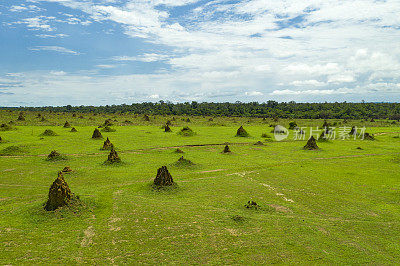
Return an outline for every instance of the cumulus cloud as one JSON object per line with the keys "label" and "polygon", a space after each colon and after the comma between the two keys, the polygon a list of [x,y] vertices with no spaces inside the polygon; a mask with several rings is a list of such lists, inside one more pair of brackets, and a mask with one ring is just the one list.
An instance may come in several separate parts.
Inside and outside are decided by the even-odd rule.
{"label": "cumulus cloud", "polygon": [[49,19],[47,17],[43,16],[39,16],[39,17],[28,18],[22,19],[23,20],[15,23],[18,24],[24,24],[29,28],[33,30],[38,30],[51,31],[55,30],[47,23],[49,23]]}
{"label": "cumulus cloud", "polygon": [[[397,0],[376,1],[372,0],[350,0],[346,1],[320,0],[303,1],[293,0],[276,1],[268,0],[233,1],[210,1],[206,3],[196,0],[148,0],[122,1],[35,0],[38,2],[53,2],[81,12],[84,16],[78,18],[73,15],[54,18],[41,16],[20,21],[32,29],[46,31],[56,31],[50,22],[56,22],[82,26],[86,23],[97,23],[115,25],[127,36],[139,41],[144,46],[134,52],[116,51],[114,56],[108,56],[109,63],[100,55],[103,65],[93,64],[95,68],[109,69],[115,61],[132,63],[141,62],[163,62],[162,66],[140,75],[115,76],[115,86],[132,89],[125,81],[129,79],[138,92],[155,88],[161,90],[142,97],[147,100],[151,95],[183,95],[180,99],[212,97],[212,92],[218,91],[224,97],[258,96],[262,99],[275,96],[340,95],[362,99],[366,89],[371,92],[394,93],[398,87],[400,72],[399,23],[400,6]],[[37,46],[32,49],[54,51],[68,54],[78,53],[58,46]],[[57,34],[43,34],[41,38],[51,38]],[[185,6],[185,12],[179,13],[176,8]],[[117,97],[132,97],[126,95]]]}

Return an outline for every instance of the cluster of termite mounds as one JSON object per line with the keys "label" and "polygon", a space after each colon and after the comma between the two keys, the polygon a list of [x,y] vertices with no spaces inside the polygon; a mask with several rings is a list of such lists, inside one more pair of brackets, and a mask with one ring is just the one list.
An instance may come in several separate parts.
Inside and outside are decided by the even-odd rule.
{"label": "cluster of termite mounds", "polygon": [[18,117],[17,120],[20,121],[25,121],[24,113],[22,112],[20,112]]}
{"label": "cluster of termite mounds", "polygon": [[[45,210],[52,211],[58,208],[66,206],[75,198],[64,178],[63,174],[73,172],[70,167],[66,166],[63,170],[58,173],[58,176],[49,189],[48,199],[44,206]],[[157,170],[157,174],[153,182],[153,187],[159,188],[175,186],[176,184],[173,179],[166,166],[163,166]],[[102,150],[111,150],[105,163],[110,163],[110,164],[122,162],[109,138],[107,137],[103,144]],[[304,147],[307,150],[315,150],[319,149],[316,139],[312,136],[311,136]],[[249,135],[242,125],[236,132],[236,136],[243,137],[249,136]],[[249,201],[245,206],[246,208],[253,209],[257,209],[260,207],[255,201]],[[92,139],[99,139],[104,138],[97,127],[92,134]],[[54,160],[62,156],[56,151],[52,151],[47,158],[49,160]],[[321,137],[323,137],[330,132],[329,124],[325,120],[324,125],[324,130]],[[186,159],[183,156],[178,159],[178,164],[193,164],[191,161]],[[164,127],[165,132],[171,132],[170,126],[172,122],[168,121]],[[222,152],[223,153],[231,153],[230,147],[226,144]],[[364,139],[374,139],[374,136],[365,132]],[[181,133],[193,132],[190,128],[184,127],[181,131]],[[356,135],[357,131],[355,127],[352,128],[348,135]],[[65,129],[71,127],[67,120],[64,125]],[[184,153],[181,149],[177,148],[174,153]],[[257,145],[261,146],[264,145],[260,140],[253,145]],[[55,135],[54,132],[45,132],[44,135]],[[106,126],[111,125],[110,121],[106,120],[105,124]],[[150,119],[146,114],[144,120],[149,121]],[[76,132],[76,128],[72,128],[71,131]],[[2,140],[0,136],[0,143]],[[20,116],[24,116],[21,113]]]}

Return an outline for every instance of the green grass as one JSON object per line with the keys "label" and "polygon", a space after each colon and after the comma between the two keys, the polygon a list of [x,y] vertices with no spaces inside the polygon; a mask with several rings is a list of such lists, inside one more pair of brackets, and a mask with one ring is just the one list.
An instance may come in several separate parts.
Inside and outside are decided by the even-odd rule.
{"label": "green grass", "polygon": [[[400,128],[384,121],[366,122],[367,132],[374,133],[376,141],[350,140],[333,140],[318,143],[319,151],[306,151],[302,149],[307,141],[289,138],[278,143],[270,133],[272,141],[265,142],[265,132],[269,132],[272,120],[215,117],[211,122],[208,117],[190,117],[190,126],[196,134],[186,138],[178,134],[165,134],[160,127],[168,120],[172,121],[172,128],[175,133],[188,124],[179,117],[150,116],[150,122],[143,121],[143,115],[105,115],[77,114],[75,118],[68,114],[41,113],[48,121],[40,123],[36,113],[25,112],[26,121],[16,121],[16,130],[2,132],[1,136],[9,142],[0,144],[1,152],[10,147],[17,147],[9,155],[0,157],[0,264],[95,264],[122,263],[137,264],[259,264],[263,263],[342,264],[396,264],[400,259],[400,144],[398,137]],[[50,186],[64,166],[70,166],[74,171],[63,176],[72,191],[79,196],[83,205],[47,212],[42,209]],[[103,138],[109,137],[116,146],[123,163],[116,165],[103,165],[110,151],[99,151],[104,140],[91,140],[93,128],[106,119],[118,119],[114,124],[115,132],[103,132]],[[178,187],[158,190],[151,187],[158,168],[165,164]],[[66,156],[68,160],[49,162],[44,159],[53,149]],[[184,151],[184,157],[196,165],[175,166],[181,154],[174,153],[178,146]],[[0,124],[18,118],[18,112],[11,113],[0,111]],[[323,120],[296,120],[297,126],[322,125]],[[241,124],[251,136],[246,138],[235,137],[237,129]],[[57,132],[58,136],[53,138],[39,136],[46,128]],[[63,125],[67,119],[79,131],[72,135]],[[226,141],[233,152],[228,156],[221,153]],[[250,201],[255,201],[260,207],[256,209],[244,207]],[[274,124],[288,125],[291,120],[280,120]],[[358,121],[348,121],[347,125],[363,125]],[[265,146],[254,146],[255,141],[263,141]],[[127,126],[125,120],[133,121]]]}

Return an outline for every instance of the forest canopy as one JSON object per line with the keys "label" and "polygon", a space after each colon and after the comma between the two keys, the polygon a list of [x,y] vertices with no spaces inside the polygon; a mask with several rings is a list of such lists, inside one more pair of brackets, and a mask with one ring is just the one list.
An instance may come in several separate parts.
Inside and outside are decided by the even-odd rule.
{"label": "forest canopy", "polygon": [[1,109],[28,111],[76,112],[85,113],[127,113],[155,115],[182,115],[205,116],[234,116],[257,117],[269,117],[311,119],[365,119],[367,118],[400,120],[400,103],[368,103],[364,102],[358,103],[339,102],[331,103],[309,103],[283,102],[269,101],[265,103],[251,102],[247,103],[239,102],[231,103],[227,102],[223,103],[194,102],[176,103],[160,101],[156,103],[148,102],[116,105],[94,106],[72,106],[70,105],[58,107],[47,106],[43,107],[24,107],[12,108],[2,107]]}

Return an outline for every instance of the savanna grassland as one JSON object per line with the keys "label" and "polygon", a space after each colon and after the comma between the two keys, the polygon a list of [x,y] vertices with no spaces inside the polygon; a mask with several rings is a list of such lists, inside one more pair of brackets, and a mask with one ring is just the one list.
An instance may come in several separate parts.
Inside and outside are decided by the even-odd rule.
{"label": "savanna grassland", "polygon": [[[319,150],[311,151],[302,149],[307,140],[292,140],[293,130],[286,140],[275,141],[271,126],[279,124],[288,127],[291,120],[277,120],[256,118],[185,116],[150,116],[147,122],[142,115],[126,114],[86,114],[27,112],[23,114],[24,121],[18,121],[19,111],[0,111],[0,124],[7,124],[0,131],[0,260],[0,264],[71,264],[80,263],[212,264],[308,263],[329,264],[396,264],[400,259],[400,130],[398,122],[387,120],[327,120],[338,131],[340,127],[365,126],[368,133],[374,134],[375,140],[355,139],[318,141]],[[64,175],[65,181],[82,203],[77,206],[60,208],[55,211],[45,211],[43,205],[47,199],[50,186],[64,166],[68,166],[74,171]],[[155,190],[151,185],[160,166],[167,166],[177,186],[170,189]],[[123,162],[115,165],[104,164],[110,151],[100,149],[108,136]],[[107,132],[101,127],[102,139],[91,139],[94,128],[105,123],[108,118],[114,132]],[[297,125],[303,127],[322,126],[323,120],[296,120]],[[53,149],[62,154],[64,160],[49,161],[45,158]],[[196,133],[189,137],[177,133],[186,125]],[[236,131],[241,125],[249,133],[249,137],[236,137]],[[244,205],[252,199],[261,207],[248,209]],[[182,156],[194,163],[181,165],[175,162]],[[162,127],[169,119],[172,132],[166,133]],[[46,128],[54,131],[56,136],[42,136]],[[221,153],[227,142],[232,152],[227,154]],[[78,132],[62,127],[66,121]],[[253,145],[260,140],[265,145]],[[185,153],[175,153],[178,147]]]}

